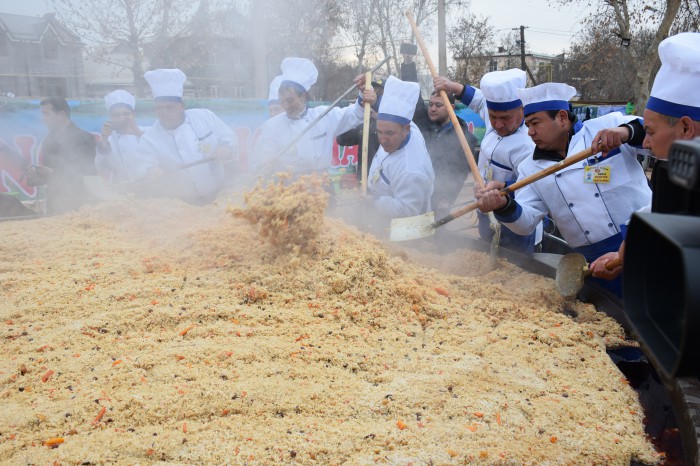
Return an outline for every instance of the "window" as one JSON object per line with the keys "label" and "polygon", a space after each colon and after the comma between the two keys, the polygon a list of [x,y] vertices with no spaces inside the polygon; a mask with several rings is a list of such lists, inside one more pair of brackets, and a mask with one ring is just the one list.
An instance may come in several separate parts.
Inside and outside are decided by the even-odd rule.
{"label": "window", "polygon": [[4,32],[5,31],[0,31],[0,57],[8,57],[9,55],[9,41],[7,37]]}
{"label": "window", "polygon": [[496,71],[498,70],[498,65],[496,61],[495,60],[491,60],[489,64],[489,72]]}
{"label": "window", "polygon": [[58,59],[58,43],[57,39],[55,35],[47,32],[42,41],[43,57],[48,60],[53,60]]}

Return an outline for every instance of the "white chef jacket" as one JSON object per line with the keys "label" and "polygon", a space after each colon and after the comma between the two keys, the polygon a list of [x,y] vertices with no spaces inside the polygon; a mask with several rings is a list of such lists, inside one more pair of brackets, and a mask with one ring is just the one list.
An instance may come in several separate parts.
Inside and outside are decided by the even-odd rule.
{"label": "white chef jacket", "polygon": [[167,172],[162,183],[165,193],[185,200],[207,197],[217,192],[224,178],[224,167],[221,161],[213,161],[182,170],[177,170],[181,165],[214,156],[217,146],[227,146],[236,151],[236,137],[233,130],[208,109],[190,109],[185,111],[185,121],[174,130],[167,130],[158,122],[144,133],[139,144],[139,150],[142,155],[156,159],[160,167]]}
{"label": "white chef jacket", "polygon": [[[480,156],[477,164],[480,173],[485,182],[492,181],[500,181],[505,182],[514,181],[517,177],[517,166],[532,155],[535,145],[530,137],[526,126],[522,123],[515,132],[505,137],[499,136],[491,125],[485,99],[480,89],[468,86],[462,102],[481,117],[485,124],[486,131],[480,146]],[[487,173],[490,168],[493,173],[488,178]],[[471,100],[466,95],[472,95]]]}
{"label": "white chef jacket", "polygon": [[287,171],[298,173],[310,171],[325,170],[331,167],[333,142],[336,136],[350,130],[363,122],[364,112],[363,106],[356,102],[344,108],[334,108],[306,133],[294,146],[289,149],[274,162],[275,157],[319,115],[323,113],[328,107],[322,106],[306,109],[298,119],[290,119],[285,112],[268,119],[261,127],[261,134],[253,150],[254,157],[251,161],[251,166],[254,171],[262,168],[268,163],[273,163],[277,171]]}
{"label": "white chef jacket", "polygon": [[[646,176],[635,155],[640,149],[625,144],[613,151],[604,159],[589,158],[522,188],[514,193],[518,205],[514,214],[508,216],[496,215],[498,219],[514,232],[522,235],[532,232],[538,222],[549,212],[567,243],[574,248],[596,244],[621,232],[620,226],[626,223],[634,212],[651,202],[651,193]],[[582,127],[571,139],[567,154],[572,155],[590,147],[593,138],[599,130],[616,127],[638,118],[634,116],[624,116],[617,111],[604,116],[584,122]],[[585,166],[610,167],[610,183],[584,183]],[[528,159],[519,166],[519,180],[557,163],[553,161]]]}
{"label": "white chef jacket", "polygon": [[430,201],[434,187],[434,173],[430,157],[427,150],[423,136],[417,126],[411,121],[410,126],[409,140],[404,146],[389,154],[380,146],[373,160],[368,172],[368,191],[374,196],[374,204],[378,211],[392,218],[398,218],[418,215],[431,211]]}
{"label": "white chef jacket", "polygon": [[[147,175],[149,170],[158,165],[158,161],[139,152],[138,147],[140,137],[133,134],[122,134],[114,130],[107,140],[112,150],[102,153],[98,144],[96,151],[95,166],[100,174],[108,177],[110,184],[116,184],[135,181],[142,178]],[[140,127],[141,131],[147,130]]]}

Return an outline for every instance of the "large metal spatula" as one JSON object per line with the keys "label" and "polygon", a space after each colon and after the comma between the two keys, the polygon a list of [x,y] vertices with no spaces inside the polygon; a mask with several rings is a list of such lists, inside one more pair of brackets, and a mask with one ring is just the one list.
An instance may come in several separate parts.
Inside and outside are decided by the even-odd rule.
{"label": "large metal spatula", "polygon": [[[592,273],[584,256],[577,253],[573,253],[563,256],[557,268],[555,282],[557,291],[564,297],[571,297],[576,296],[583,286],[584,279]],[[620,257],[609,261],[605,265],[606,269],[611,270],[617,267],[621,264]]]}

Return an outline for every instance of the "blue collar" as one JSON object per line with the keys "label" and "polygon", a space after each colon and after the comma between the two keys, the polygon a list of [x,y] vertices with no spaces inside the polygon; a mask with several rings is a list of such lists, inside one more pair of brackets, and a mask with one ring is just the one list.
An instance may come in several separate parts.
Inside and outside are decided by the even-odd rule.
{"label": "blue collar", "polygon": [[402,149],[409,143],[411,136],[410,130],[406,138],[405,139],[397,149],[397,151]]}
{"label": "blue collar", "polygon": [[448,131],[454,127],[454,126],[451,120],[448,120],[448,122],[441,126],[438,130],[438,132],[444,132]]}

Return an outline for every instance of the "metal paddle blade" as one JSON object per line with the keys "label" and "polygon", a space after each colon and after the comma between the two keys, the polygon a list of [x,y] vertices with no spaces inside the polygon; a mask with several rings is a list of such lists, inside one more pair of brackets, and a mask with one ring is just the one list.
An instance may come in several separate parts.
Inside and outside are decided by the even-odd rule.
{"label": "metal paddle blade", "polygon": [[119,197],[119,193],[112,189],[103,177],[98,175],[91,176],[83,176],[83,183],[87,190],[96,198],[102,200],[107,200]]}
{"label": "metal paddle blade", "polygon": [[404,241],[423,238],[433,235],[435,231],[434,224],[434,212],[429,212],[418,216],[398,218],[392,219],[390,229],[390,241]]}
{"label": "metal paddle blade", "polygon": [[571,297],[576,296],[583,286],[585,275],[585,271],[588,265],[584,256],[577,253],[573,253],[563,256],[557,268],[555,282],[557,291],[564,297]]}

